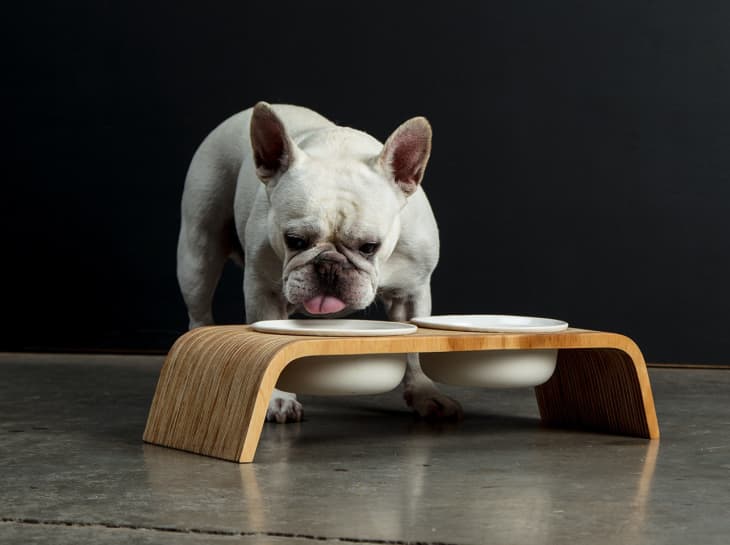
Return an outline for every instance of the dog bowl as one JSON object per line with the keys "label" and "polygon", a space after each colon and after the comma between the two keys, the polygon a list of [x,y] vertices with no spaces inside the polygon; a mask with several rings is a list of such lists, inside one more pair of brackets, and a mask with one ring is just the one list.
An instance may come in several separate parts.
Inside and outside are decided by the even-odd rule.
{"label": "dog bowl", "polygon": [[[294,360],[281,373],[276,387],[282,390],[300,394],[319,395],[361,395],[383,393],[391,390],[398,386],[404,376],[407,362],[405,354],[364,354],[360,355],[311,356]],[[344,319],[310,319],[306,320],[278,320],[262,321],[252,324],[252,330],[268,333],[313,336],[387,336],[411,334],[417,332],[417,327],[411,324],[381,321]]]}
{"label": "dog bowl", "polygon": [[292,319],[290,320],[275,320],[259,321],[252,324],[252,329],[260,332],[282,334],[316,336],[378,336],[405,335],[414,333],[418,330],[415,325],[397,322],[349,319]]}
{"label": "dog bowl", "polygon": [[328,356],[309,356],[292,361],[281,373],[276,386],[279,389],[299,394],[320,395],[363,395],[383,393],[394,389],[399,385],[405,373],[407,361],[405,354],[368,354],[364,355]]}
{"label": "dog bowl", "polygon": [[[557,362],[557,350],[498,350],[434,353],[421,353],[420,360],[423,371],[434,381],[459,386],[491,387],[500,388],[536,386],[545,382],[552,376]],[[447,315],[416,318],[411,321],[422,327],[452,330],[497,333],[546,333],[563,331],[569,326],[566,322],[554,319],[523,316],[499,315]]]}
{"label": "dog bowl", "polygon": [[525,316],[483,314],[485,315],[451,315],[433,316],[413,318],[412,322],[422,327],[462,331],[487,332],[535,333],[557,332],[567,329],[568,323],[560,320],[545,318]]}
{"label": "dog bowl", "polygon": [[450,385],[479,387],[508,388],[536,386],[545,382],[552,376],[557,362],[557,350],[500,350],[428,353],[420,353],[420,363],[425,374],[434,381]]}

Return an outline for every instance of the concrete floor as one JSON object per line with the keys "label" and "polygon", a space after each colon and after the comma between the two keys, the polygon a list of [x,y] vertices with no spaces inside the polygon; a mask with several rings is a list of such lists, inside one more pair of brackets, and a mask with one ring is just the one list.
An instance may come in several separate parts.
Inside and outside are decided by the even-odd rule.
{"label": "concrete floor", "polygon": [[141,433],[163,358],[153,357],[18,355],[0,353],[0,543],[297,544],[320,542],[463,544],[493,543],[508,544],[590,543],[643,544],[730,544],[730,370],[650,370],[662,434],[659,443],[625,437],[540,428],[532,390],[448,389],[463,402],[467,417],[463,423],[436,426],[414,420],[401,404],[399,393],[359,398],[303,398],[307,418],[303,424],[265,426],[255,464],[239,465],[141,443]]}

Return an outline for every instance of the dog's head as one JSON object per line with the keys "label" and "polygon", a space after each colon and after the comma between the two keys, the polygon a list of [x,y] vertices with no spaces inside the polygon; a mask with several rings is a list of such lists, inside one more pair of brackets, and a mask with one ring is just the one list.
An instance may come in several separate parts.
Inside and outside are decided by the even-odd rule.
{"label": "dog's head", "polygon": [[266,186],[270,205],[267,228],[270,244],[284,264],[282,273],[283,295],[290,304],[311,315],[342,314],[367,307],[377,294],[381,266],[391,255],[400,238],[400,213],[410,195],[418,190],[431,151],[431,129],[427,119],[420,117],[410,119],[397,128],[384,145],[365,133],[344,127],[325,128],[300,137],[297,144],[290,138],[282,121],[267,103],[258,103],[252,112],[251,139],[257,175]]}

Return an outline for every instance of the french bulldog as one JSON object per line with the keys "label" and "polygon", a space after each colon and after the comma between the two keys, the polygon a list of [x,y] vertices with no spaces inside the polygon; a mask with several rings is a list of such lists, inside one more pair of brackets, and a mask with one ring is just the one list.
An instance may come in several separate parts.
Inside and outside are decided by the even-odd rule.
{"label": "french bulldog", "polygon": [[[400,321],[431,314],[430,278],[439,258],[438,227],[421,183],[431,150],[432,130],[426,118],[416,116],[399,126],[383,144],[365,132],[337,125],[312,110],[292,105],[270,105],[261,101],[256,106],[232,116],[213,130],[196,150],[187,174],[181,205],[182,214],[177,253],[177,276],[189,317],[189,328],[213,324],[212,299],[224,265],[229,257],[244,267],[243,287],[246,322],[286,318],[295,312],[318,317],[339,317],[369,306],[376,297],[383,301],[389,320]],[[407,404],[424,417],[459,417],[462,411],[459,403],[443,394],[422,372],[416,354],[409,354],[403,394]],[[302,420],[303,410],[295,395],[275,389],[268,408],[266,420],[282,423]]]}

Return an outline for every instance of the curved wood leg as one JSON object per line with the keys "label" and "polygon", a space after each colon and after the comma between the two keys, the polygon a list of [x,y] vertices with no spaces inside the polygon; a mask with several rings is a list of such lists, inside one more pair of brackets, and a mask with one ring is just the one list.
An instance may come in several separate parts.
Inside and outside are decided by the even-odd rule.
{"label": "curved wood leg", "polygon": [[281,353],[281,349],[294,340],[290,337],[267,335],[252,335],[246,328],[218,326],[194,329],[181,337],[173,346],[163,367],[151,408],[143,438],[146,442],[242,463],[252,461],[265,419],[266,409],[278,375],[272,377],[269,369]]}
{"label": "curved wood leg", "polygon": [[578,428],[654,439],[660,437],[652,394],[645,363],[637,349],[633,357],[621,350],[612,348],[559,349],[557,366],[553,376],[546,383],[535,388],[536,396],[543,423],[549,426]]}

